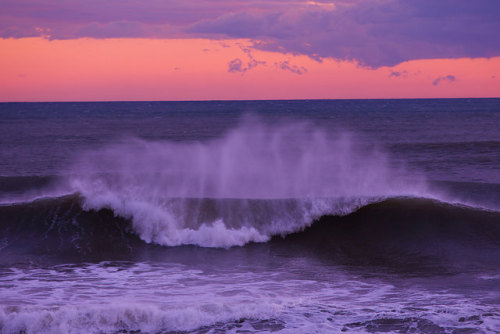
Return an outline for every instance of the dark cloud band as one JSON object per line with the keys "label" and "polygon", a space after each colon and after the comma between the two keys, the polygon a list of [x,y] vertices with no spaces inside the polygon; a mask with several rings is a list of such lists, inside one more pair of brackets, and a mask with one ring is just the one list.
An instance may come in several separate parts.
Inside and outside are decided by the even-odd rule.
{"label": "dark cloud band", "polygon": [[331,58],[356,61],[361,65],[369,67],[392,66],[405,61],[419,59],[500,56],[500,0],[379,0],[321,1],[278,0],[262,1],[195,0],[191,1],[177,0],[130,0],[125,2],[118,0],[0,0],[0,36],[16,38],[34,36],[56,39],[87,37],[101,38],[118,37],[179,38],[203,37],[212,38],[247,38],[255,41],[253,48],[307,55],[319,61],[323,58]]}

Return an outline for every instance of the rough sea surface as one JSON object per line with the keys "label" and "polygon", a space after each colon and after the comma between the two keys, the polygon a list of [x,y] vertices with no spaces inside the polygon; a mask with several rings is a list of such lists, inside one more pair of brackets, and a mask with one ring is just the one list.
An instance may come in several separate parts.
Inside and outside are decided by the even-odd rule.
{"label": "rough sea surface", "polygon": [[462,333],[500,333],[500,99],[443,99],[435,100],[389,100],[61,103],[0,103],[0,333]]}

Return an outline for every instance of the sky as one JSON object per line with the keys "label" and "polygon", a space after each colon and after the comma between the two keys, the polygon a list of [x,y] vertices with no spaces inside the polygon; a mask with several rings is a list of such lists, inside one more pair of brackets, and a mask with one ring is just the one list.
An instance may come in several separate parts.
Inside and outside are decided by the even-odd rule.
{"label": "sky", "polygon": [[90,101],[283,99],[417,98],[480,97],[500,97],[500,0],[331,0],[312,1],[296,0],[0,0],[0,101]]}

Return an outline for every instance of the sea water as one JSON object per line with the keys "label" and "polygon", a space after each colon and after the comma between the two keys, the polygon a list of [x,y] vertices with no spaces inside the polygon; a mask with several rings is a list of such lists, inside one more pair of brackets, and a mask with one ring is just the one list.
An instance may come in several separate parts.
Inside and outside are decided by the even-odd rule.
{"label": "sea water", "polygon": [[450,333],[498,333],[500,324],[500,99],[446,99],[438,100],[354,100],[71,103],[0,103],[0,333],[211,333],[230,332],[335,333],[339,332]]}

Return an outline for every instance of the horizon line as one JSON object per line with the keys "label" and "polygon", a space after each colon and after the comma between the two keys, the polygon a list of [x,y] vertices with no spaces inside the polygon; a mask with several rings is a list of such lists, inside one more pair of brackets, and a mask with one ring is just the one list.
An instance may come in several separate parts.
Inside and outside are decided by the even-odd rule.
{"label": "horizon line", "polygon": [[400,98],[313,98],[309,99],[305,98],[275,99],[204,99],[182,100],[73,100],[65,101],[61,100],[47,101],[0,101],[0,104],[13,103],[127,103],[150,102],[174,102],[172,103],[181,102],[250,102],[254,101],[257,102],[286,101],[358,101],[381,100],[463,100],[472,99],[476,100],[483,99],[500,99],[500,95],[496,97],[434,97]]}

